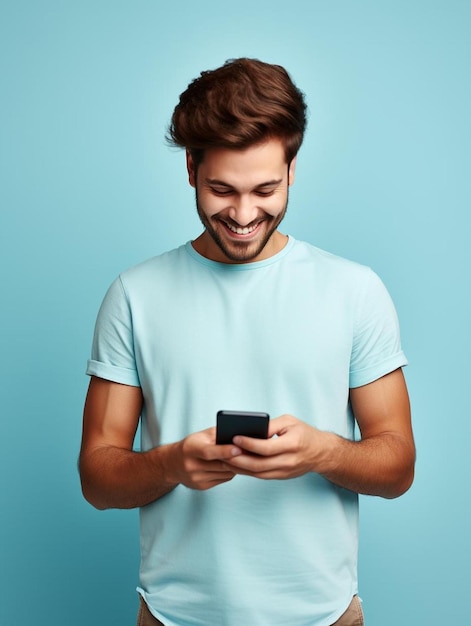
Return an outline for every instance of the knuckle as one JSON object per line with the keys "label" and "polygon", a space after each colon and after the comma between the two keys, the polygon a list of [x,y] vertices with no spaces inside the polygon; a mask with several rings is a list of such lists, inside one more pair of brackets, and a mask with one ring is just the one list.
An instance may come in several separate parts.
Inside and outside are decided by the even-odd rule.
{"label": "knuckle", "polygon": [[190,474],[194,473],[197,468],[197,466],[192,457],[184,457],[183,462],[183,467],[184,471],[188,474]]}
{"label": "knuckle", "polygon": [[287,471],[293,471],[296,467],[297,464],[296,459],[294,455],[290,455],[285,459],[284,466],[284,470]]}
{"label": "knuckle", "polygon": [[203,448],[200,455],[203,460],[207,461],[211,460],[211,456],[210,452],[207,448]]}

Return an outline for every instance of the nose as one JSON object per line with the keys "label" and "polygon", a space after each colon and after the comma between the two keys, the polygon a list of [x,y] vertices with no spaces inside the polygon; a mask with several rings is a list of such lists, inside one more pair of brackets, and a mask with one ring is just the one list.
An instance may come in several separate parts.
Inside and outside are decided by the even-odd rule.
{"label": "nose", "polygon": [[239,196],[229,210],[229,217],[235,222],[242,227],[247,226],[257,218],[258,214],[258,210],[255,202],[253,198],[251,198],[249,194],[244,194]]}

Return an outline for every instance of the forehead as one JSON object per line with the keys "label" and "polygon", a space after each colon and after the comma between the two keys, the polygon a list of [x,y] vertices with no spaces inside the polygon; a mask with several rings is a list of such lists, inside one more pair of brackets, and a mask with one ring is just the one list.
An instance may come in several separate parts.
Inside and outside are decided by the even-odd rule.
{"label": "forehead", "polygon": [[258,185],[267,180],[282,177],[287,168],[284,149],[281,140],[271,139],[267,141],[242,150],[219,148],[206,149],[203,160],[198,169],[198,174],[207,179],[217,179],[234,186],[247,185]]}

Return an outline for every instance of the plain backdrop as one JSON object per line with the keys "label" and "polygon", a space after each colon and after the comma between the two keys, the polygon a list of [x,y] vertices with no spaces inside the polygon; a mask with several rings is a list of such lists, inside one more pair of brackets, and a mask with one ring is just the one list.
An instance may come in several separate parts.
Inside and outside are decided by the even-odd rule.
{"label": "plain backdrop", "polygon": [[230,57],[249,56],[284,65],[307,97],[310,121],[283,231],[374,268],[389,288],[400,316],[418,452],[415,486],[398,501],[361,497],[360,585],[368,626],[435,626],[469,622],[470,507],[469,498],[471,421],[469,408],[470,278],[471,3],[465,0],[240,0],[231,4],[213,0],[166,2],[158,0],[2,0],[0,11],[0,283],[1,287],[0,624],[48,626],[134,625],[139,554],[137,511],[96,511],[82,499],[76,467],[83,401],[88,381],[84,374],[97,310],[108,285],[123,269],[197,236],[201,232],[184,166],[184,153],[167,147],[163,137],[178,96],[201,70],[217,67]]}

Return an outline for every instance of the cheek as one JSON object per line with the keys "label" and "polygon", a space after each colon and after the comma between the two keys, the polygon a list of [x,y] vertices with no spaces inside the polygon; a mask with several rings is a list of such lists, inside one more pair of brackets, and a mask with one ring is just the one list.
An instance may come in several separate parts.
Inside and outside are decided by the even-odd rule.
{"label": "cheek", "polygon": [[261,208],[268,214],[274,217],[280,214],[285,208],[287,201],[287,196],[280,196],[274,197],[266,200],[262,203],[259,204],[260,208]]}
{"label": "cheek", "polygon": [[231,204],[224,202],[217,198],[212,198],[208,198],[202,199],[202,203],[201,205],[204,211],[208,217],[212,217],[227,208]]}
{"label": "cheek", "polygon": [[281,201],[271,201],[270,203],[266,203],[265,205],[261,207],[267,213],[273,216],[275,216],[279,214],[283,207],[284,206]]}
{"label": "cheek", "polygon": [[215,197],[210,194],[200,193],[198,195],[198,202],[200,207],[209,218],[226,208],[227,204],[227,200],[220,198]]}

